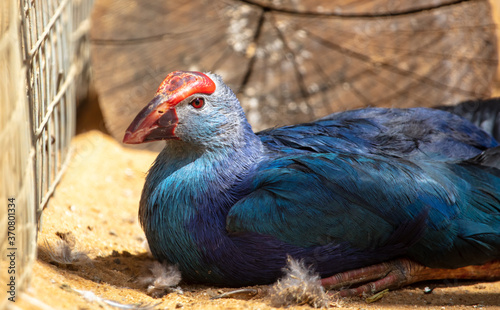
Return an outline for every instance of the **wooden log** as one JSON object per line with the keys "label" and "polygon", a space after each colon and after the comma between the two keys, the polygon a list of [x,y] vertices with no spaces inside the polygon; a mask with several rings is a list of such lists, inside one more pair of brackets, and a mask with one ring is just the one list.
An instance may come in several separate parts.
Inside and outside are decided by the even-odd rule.
{"label": "wooden log", "polygon": [[175,70],[193,70],[210,71],[220,74],[238,95],[255,130],[280,125],[308,121],[336,111],[369,106],[400,107],[450,105],[462,100],[489,97],[498,65],[498,49],[491,5],[487,0],[465,1],[448,0],[398,1],[383,0],[371,1],[344,0],[340,1],[303,0],[291,1],[252,0],[238,1],[215,1],[195,0],[187,2],[167,1],[97,0],[93,16],[92,49],[95,83],[107,128],[119,141],[134,116],[152,97],[159,84],[168,73]]}

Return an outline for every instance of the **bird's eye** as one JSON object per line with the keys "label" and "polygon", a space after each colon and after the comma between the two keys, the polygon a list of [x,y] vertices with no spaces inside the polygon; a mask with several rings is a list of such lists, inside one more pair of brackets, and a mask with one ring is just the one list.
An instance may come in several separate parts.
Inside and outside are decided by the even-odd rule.
{"label": "bird's eye", "polygon": [[195,98],[195,99],[190,102],[190,103],[194,108],[199,109],[203,107],[205,103],[204,99],[202,98]]}

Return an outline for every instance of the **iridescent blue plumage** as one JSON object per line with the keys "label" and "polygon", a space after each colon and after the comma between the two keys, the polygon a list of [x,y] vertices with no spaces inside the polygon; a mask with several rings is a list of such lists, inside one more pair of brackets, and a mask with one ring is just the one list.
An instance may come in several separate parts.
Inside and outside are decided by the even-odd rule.
{"label": "iridescent blue plumage", "polygon": [[[495,139],[466,120],[446,112],[430,109],[365,109],[334,114],[312,123],[276,128],[254,134],[236,98],[218,76],[206,74],[217,85],[214,93],[195,93],[178,102],[169,103],[167,114],[176,122],[171,134],[148,174],[141,199],[139,215],[152,252],[155,257],[178,265],[184,278],[192,281],[234,286],[269,283],[278,278],[288,255],[305,260],[323,277],[405,256],[428,267],[451,268],[485,263],[500,258],[500,170],[492,167],[499,149]],[[130,128],[141,128],[136,119]],[[194,98],[199,98],[196,106],[190,104]],[[488,158],[488,165],[482,165],[482,158]],[[197,109],[201,98],[205,105]]]}

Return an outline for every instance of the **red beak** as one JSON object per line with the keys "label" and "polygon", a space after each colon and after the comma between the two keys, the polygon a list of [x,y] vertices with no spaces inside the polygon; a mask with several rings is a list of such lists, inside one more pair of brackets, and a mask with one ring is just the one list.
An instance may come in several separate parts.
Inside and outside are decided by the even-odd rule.
{"label": "red beak", "polygon": [[145,142],[172,139],[178,139],[174,132],[178,122],[178,118],[174,107],[170,107],[163,102],[163,96],[155,96],[147,106],[140,111],[140,112],[131,123],[126,131],[123,142],[127,144],[137,144]]}
{"label": "red beak", "polygon": [[215,83],[206,75],[200,72],[178,71],[174,71],[167,76],[158,89],[156,95],[140,113],[135,118],[126,131],[123,142],[129,144],[135,144],[152,141],[174,139],[179,139],[174,132],[178,123],[178,119],[175,108],[178,103],[190,96],[197,93],[211,94],[215,91],[216,87]]}

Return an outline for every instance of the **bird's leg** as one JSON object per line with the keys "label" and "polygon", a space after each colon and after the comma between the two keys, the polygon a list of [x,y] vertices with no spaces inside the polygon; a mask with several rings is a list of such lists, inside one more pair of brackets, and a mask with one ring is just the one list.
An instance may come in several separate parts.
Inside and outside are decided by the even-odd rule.
{"label": "bird's leg", "polygon": [[[326,288],[330,289],[342,289],[339,294],[344,297],[375,293],[387,289],[392,289],[397,288],[417,282],[429,280],[454,279],[480,279],[487,280],[500,279],[500,261],[493,261],[483,265],[475,266],[470,266],[454,269],[449,269],[429,268],[408,259],[399,259],[337,274],[321,280],[321,284]],[[359,283],[367,283],[356,288],[343,289]],[[368,283],[365,282],[372,281]]]}

